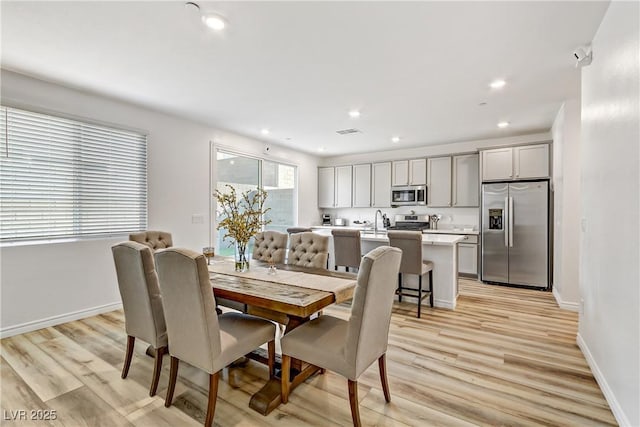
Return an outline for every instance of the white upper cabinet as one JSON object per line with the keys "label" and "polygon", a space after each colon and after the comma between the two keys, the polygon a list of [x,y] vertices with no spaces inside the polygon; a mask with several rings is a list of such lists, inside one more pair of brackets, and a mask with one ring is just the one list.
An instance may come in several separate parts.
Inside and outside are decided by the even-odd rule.
{"label": "white upper cabinet", "polygon": [[483,181],[496,180],[508,180],[513,178],[513,157],[512,148],[503,148],[499,149],[487,150],[482,152],[482,161]]}
{"label": "white upper cabinet", "polygon": [[454,207],[474,207],[479,206],[479,154],[469,154],[467,155],[458,155],[453,157],[453,174],[452,195]]}
{"label": "white upper cabinet", "polygon": [[427,172],[427,206],[434,207],[447,207],[451,206],[451,157],[447,156],[427,159],[428,163]]}
{"label": "white upper cabinet", "polygon": [[521,146],[487,150],[482,152],[482,181],[507,180],[512,180],[536,178],[546,178],[550,176],[549,144],[538,144],[537,145]]}
{"label": "white upper cabinet", "polygon": [[340,208],[351,207],[352,199],[352,166],[341,166],[335,168],[335,207]]}
{"label": "white upper cabinet", "polygon": [[335,167],[322,167],[318,169],[318,208],[331,208],[335,207]]}
{"label": "white upper cabinet", "polygon": [[409,185],[426,185],[427,163],[426,159],[413,159],[409,161]]}
{"label": "white upper cabinet", "polygon": [[392,172],[391,162],[385,162],[381,163],[376,163],[372,164],[372,188],[371,193],[372,195],[371,206],[380,208],[385,207],[390,207],[391,203],[391,178]]}
{"label": "white upper cabinet", "polygon": [[409,185],[409,160],[403,160],[401,161],[396,161],[392,162],[392,186],[404,186]]}
{"label": "white upper cabinet", "polygon": [[514,170],[516,179],[541,178],[549,177],[549,144],[541,144],[539,145],[514,147]]}
{"label": "white upper cabinet", "polygon": [[352,207],[371,207],[371,164],[353,165],[353,200]]}

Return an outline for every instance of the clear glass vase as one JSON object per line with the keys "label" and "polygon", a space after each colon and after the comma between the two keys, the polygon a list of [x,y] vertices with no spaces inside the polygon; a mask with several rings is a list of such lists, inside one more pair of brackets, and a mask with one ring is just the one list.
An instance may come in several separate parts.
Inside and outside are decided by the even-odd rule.
{"label": "clear glass vase", "polygon": [[235,271],[241,272],[245,272],[249,270],[250,265],[249,263],[248,242],[236,242],[235,247]]}

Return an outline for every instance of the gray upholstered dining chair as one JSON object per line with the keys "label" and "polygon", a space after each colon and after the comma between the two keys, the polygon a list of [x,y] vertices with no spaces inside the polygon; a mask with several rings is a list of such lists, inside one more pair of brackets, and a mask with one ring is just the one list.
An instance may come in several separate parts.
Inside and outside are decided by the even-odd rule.
{"label": "gray upholstered dining chair", "polygon": [[209,394],[207,411],[204,426],[211,426],[214,418],[219,376],[221,370],[235,360],[268,342],[269,366],[269,376],[273,375],[275,352],[275,325],[269,321],[245,314],[233,312],[216,315],[215,302],[204,255],[189,250],[171,248],[155,253],[160,286],[164,302],[171,362],[170,377],[165,404],[166,408],[171,406],[176,383],[179,361],[183,361],[208,373],[209,377]]}
{"label": "gray upholstered dining chair", "polygon": [[307,227],[290,227],[286,229],[286,230],[289,235],[297,233],[310,232],[312,231],[312,229]]}
{"label": "gray upholstered dining chair", "polygon": [[122,374],[123,379],[127,377],[131,363],[136,337],[150,344],[155,350],[155,357],[154,370],[150,390],[150,396],[155,395],[159,380],[162,364],[163,355],[167,353],[167,334],[162,299],[160,292],[152,251],[147,245],[135,242],[123,242],[112,247],[120,294],[122,299],[125,317],[125,328],[127,335],[127,343],[125,359]]}
{"label": "gray upholstered dining chair", "polygon": [[255,235],[254,242],[253,258],[261,261],[270,262],[277,264],[284,264],[287,252],[287,247],[288,235],[284,233],[280,233],[275,231],[264,231]]}
{"label": "gray upholstered dining chair", "polygon": [[326,268],[328,257],[329,237],[320,235],[312,232],[303,232],[301,233],[295,233],[290,235],[290,244],[287,261],[287,264],[292,265],[313,268]]}
{"label": "gray upholstered dining chair", "polygon": [[350,317],[348,321],[327,315],[319,317],[300,326],[281,338],[282,355],[281,396],[283,404],[288,402],[290,385],[289,372],[292,357],[335,372],[347,378],[352,418],[355,426],[360,426],[359,410],[357,392],[357,379],[377,358],[385,401],[391,402],[386,375],[386,353],[395,282],[399,269],[402,253],[399,249],[386,246],[381,246],[371,251],[362,258],[352,304]]}
{"label": "gray upholstered dining chair", "polygon": [[335,269],[337,270],[339,266],[344,266],[348,273],[349,268],[358,268],[360,264],[362,255],[361,252],[360,230],[333,229],[332,232],[334,246],[335,260]]}
{"label": "gray upholstered dining chair", "polygon": [[172,236],[170,233],[161,231],[154,231],[146,231],[135,233],[129,234],[129,240],[144,244],[150,247],[153,251],[160,249],[168,248],[173,246]]}
{"label": "gray upholstered dining chair", "polygon": [[[428,296],[430,302],[430,306],[433,307],[433,264],[431,261],[423,260],[422,247],[422,233],[418,231],[411,231],[389,230],[387,234],[390,246],[397,247],[403,250],[402,261],[398,277],[398,287],[396,292],[400,303],[403,295],[417,298],[417,318],[421,318],[421,306],[422,300]],[[418,288],[408,288],[403,285],[403,274],[413,274],[418,275]],[[423,276],[428,273],[429,275],[429,285],[427,289],[423,289],[422,281]]]}

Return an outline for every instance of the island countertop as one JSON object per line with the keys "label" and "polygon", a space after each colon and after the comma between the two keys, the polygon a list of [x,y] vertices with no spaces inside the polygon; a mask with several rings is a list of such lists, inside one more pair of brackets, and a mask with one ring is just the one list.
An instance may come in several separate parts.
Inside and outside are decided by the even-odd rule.
{"label": "island countertop", "polygon": [[[422,241],[423,245],[437,245],[452,246],[459,242],[464,241],[464,236],[460,235],[432,234],[422,234]],[[380,242],[388,242],[387,232],[381,233],[375,233],[365,232],[361,234],[361,240]]]}

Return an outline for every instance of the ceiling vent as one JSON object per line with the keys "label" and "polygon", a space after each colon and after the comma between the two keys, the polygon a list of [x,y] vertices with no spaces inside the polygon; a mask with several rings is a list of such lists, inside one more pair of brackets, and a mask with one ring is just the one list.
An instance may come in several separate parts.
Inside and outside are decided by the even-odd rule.
{"label": "ceiling vent", "polygon": [[349,129],[345,129],[336,131],[336,133],[337,133],[341,135],[345,135],[357,133],[361,133],[361,131],[357,129],[353,128]]}

